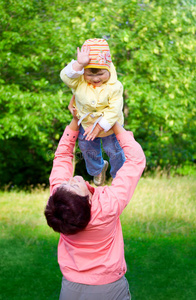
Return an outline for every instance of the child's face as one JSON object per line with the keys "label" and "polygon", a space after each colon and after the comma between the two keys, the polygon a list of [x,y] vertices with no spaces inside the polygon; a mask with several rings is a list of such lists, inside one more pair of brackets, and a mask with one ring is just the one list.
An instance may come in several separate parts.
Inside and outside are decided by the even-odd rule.
{"label": "child's face", "polygon": [[110,75],[109,71],[105,69],[101,69],[95,74],[90,71],[92,70],[86,69],[84,71],[84,77],[85,81],[91,84],[96,87],[100,87],[101,85],[109,80],[110,76]]}

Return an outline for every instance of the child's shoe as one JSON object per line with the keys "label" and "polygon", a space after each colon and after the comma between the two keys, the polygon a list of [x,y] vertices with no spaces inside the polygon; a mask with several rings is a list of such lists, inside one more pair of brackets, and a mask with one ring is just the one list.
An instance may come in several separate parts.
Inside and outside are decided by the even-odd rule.
{"label": "child's shoe", "polygon": [[100,186],[104,183],[105,179],[105,175],[108,167],[108,163],[105,159],[104,161],[104,166],[100,174],[98,175],[93,177],[93,181],[95,185]]}

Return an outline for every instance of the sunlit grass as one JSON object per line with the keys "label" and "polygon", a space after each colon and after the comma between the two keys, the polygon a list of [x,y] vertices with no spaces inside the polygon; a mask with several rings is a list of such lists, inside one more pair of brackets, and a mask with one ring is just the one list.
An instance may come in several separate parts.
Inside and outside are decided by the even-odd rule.
{"label": "sunlit grass", "polygon": [[188,235],[193,232],[196,226],[196,181],[194,177],[184,177],[182,178],[178,177],[169,179],[163,178],[162,179],[156,178],[149,178],[141,179],[132,199],[122,215],[122,221],[124,224],[139,230],[141,233],[162,234],[170,234],[179,233]]}
{"label": "sunlit grass", "polygon": [[[132,295],[132,300],[195,300],[196,262],[195,254],[196,240],[195,236],[196,220],[195,216],[196,210],[196,181],[195,177],[179,177],[168,179],[167,178],[142,178],[139,182],[133,197],[121,217],[125,246],[125,253],[128,270],[126,276],[128,278]],[[40,189],[30,192],[0,192],[0,250],[1,254],[0,263],[0,299],[15,300],[58,300],[61,282],[61,275],[57,261],[57,247],[59,235],[53,232],[47,225],[43,213],[49,194],[49,190],[44,191]]]}

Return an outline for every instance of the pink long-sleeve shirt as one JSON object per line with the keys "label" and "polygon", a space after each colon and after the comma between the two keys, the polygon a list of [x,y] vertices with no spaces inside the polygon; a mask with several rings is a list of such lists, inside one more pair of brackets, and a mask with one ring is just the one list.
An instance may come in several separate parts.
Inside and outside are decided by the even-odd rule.
{"label": "pink long-sleeve shirt", "polygon": [[[60,234],[60,238],[58,246],[58,262],[62,273],[65,278],[70,281],[84,284],[95,285],[107,284],[115,281],[122,277],[126,272],[126,264],[124,256],[124,244],[120,219],[118,219],[130,200],[145,166],[145,156],[141,147],[134,139],[133,134],[127,131],[124,131],[116,136],[119,143],[123,149],[126,157],[125,163],[117,173],[115,179],[113,179],[111,186],[106,186],[94,188],[87,181],[86,184],[92,194],[91,215],[91,219],[85,230],[73,235],[68,235]],[[78,134],[78,131],[73,131],[67,126],[57,148],[50,177],[50,188],[51,194],[62,182],[67,180],[73,176],[73,164],[72,166],[73,151]]]}

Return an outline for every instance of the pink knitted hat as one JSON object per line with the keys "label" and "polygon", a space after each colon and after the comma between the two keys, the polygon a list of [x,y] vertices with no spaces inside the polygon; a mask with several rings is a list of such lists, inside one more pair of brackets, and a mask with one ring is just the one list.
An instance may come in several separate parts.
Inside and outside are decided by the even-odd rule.
{"label": "pink knitted hat", "polygon": [[91,57],[90,63],[84,68],[92,68],[107,69],[110,73],[110,66],[112,61],[111,58],[109,46],[107,42],[103,39],[99,39],[95,38],[94,39],[90,39],[86,40],[83,46],[89,46],[90,48],[90,59]]}

